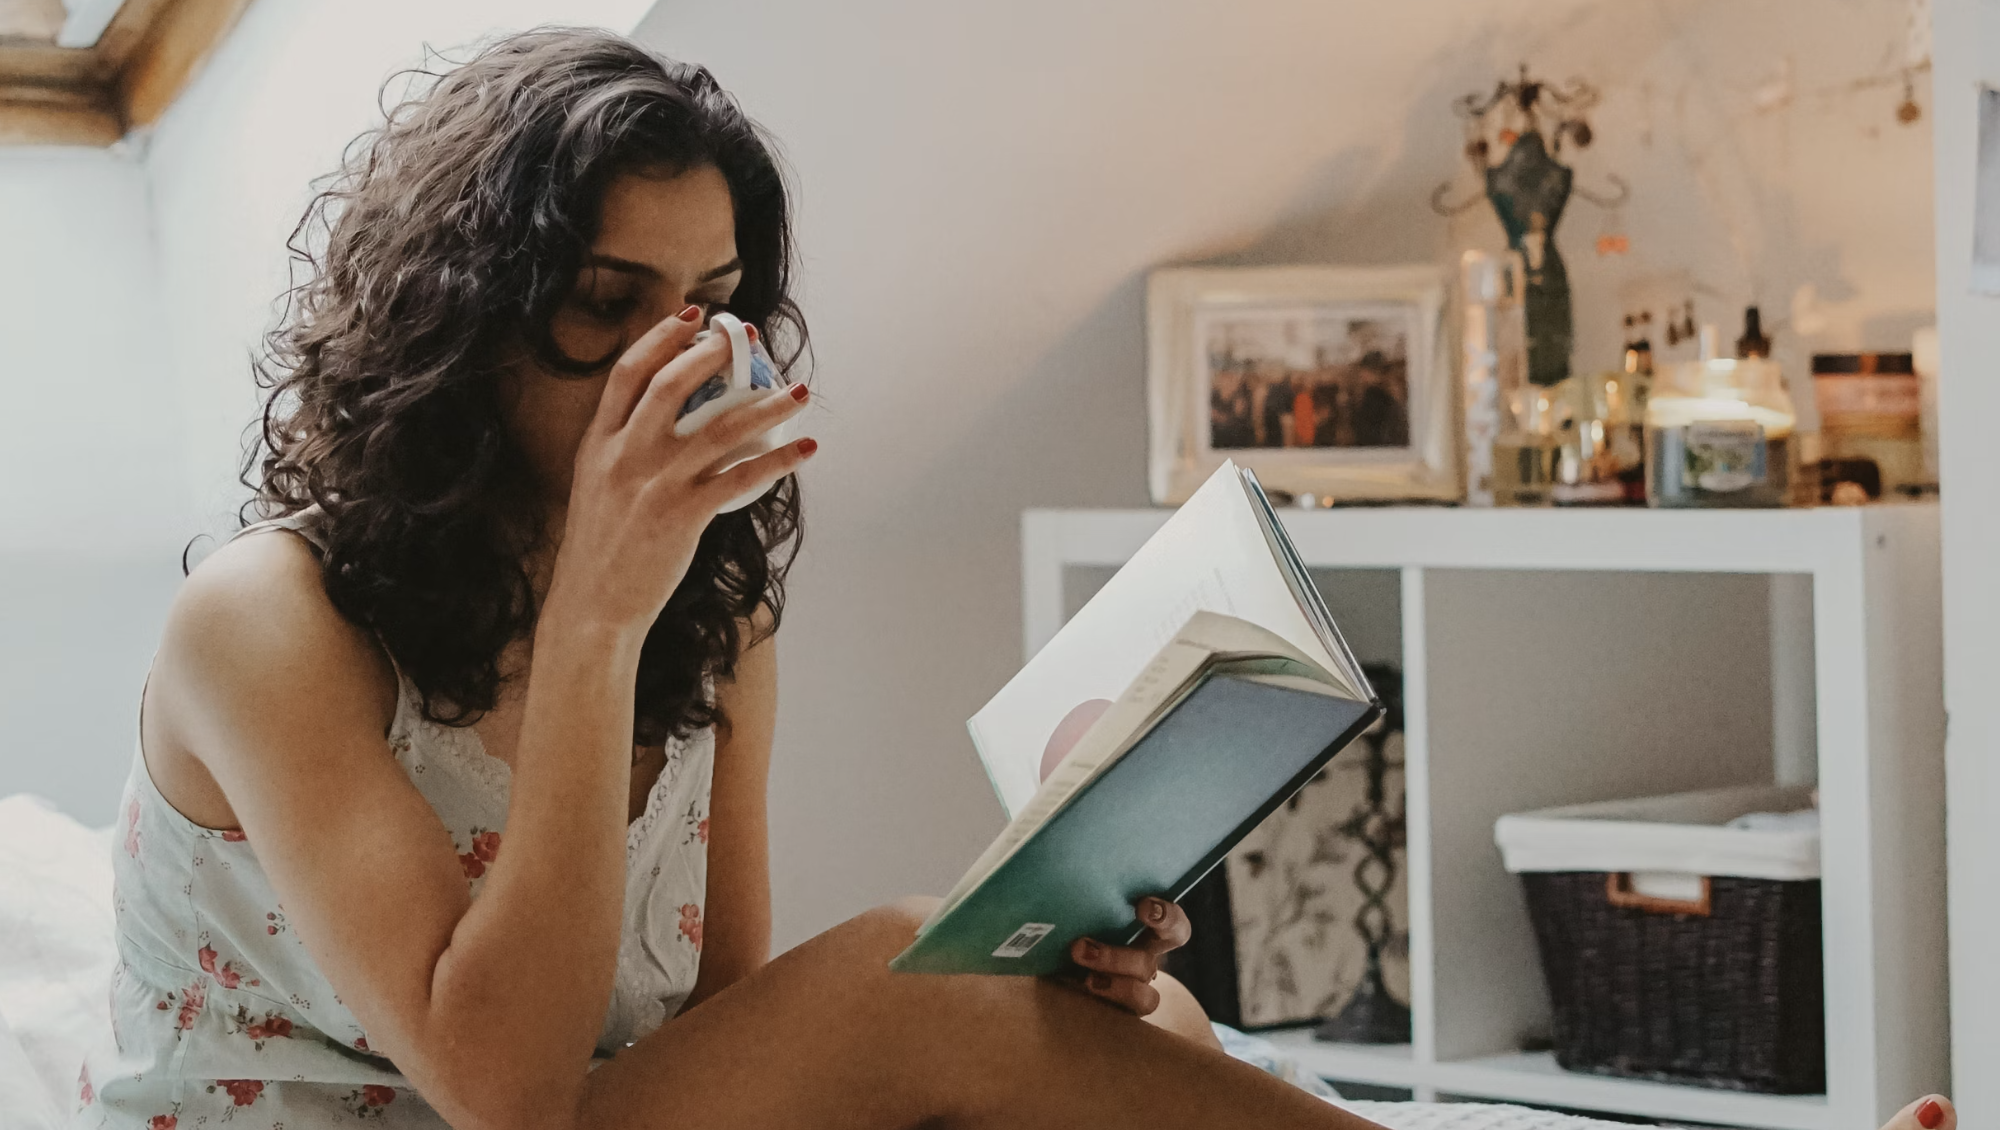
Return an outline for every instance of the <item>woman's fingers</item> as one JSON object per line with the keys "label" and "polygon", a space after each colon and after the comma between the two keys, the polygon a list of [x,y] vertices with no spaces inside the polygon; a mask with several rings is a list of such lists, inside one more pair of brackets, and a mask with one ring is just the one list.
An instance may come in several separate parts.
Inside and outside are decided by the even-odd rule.
{"label": "woman's fingers", "polygon": [[735,449],[743,443],[774,428],[803,409],[810,397],[806,385],[798,384],[783,390],[767,393],[718,414],[689,438],[694,456],[705,465]]}
{"label": "woman's fingers", "polygon": [[1956,1111],[1950,1101],[1941,1095],[1931,1095],[1910,1104],[1901,1110],[1884,1125],[1883,1130],[1956,1130],[1957,1124]]}
{"label": "woman's fingers", "polygon": [[818,448],[817,440],[806,438],[782,446],[711,477],[701,484],[704,506],[716,511],[734,500],[749,495],[761,495],[782,478],[798,469]]}
{"label": "woman's fingers", "polygon": [[1159,961],[1157,955],[1143,948],[1107,945],[1090,938],[1079,938],[1071,947],[1071,957],[1087,971],[1104,973],[1116,977],[1138,980],[1143,983],[1150,982],[1159,972]]}
{"label": "woman's fingers", "polygon": [[595,424],[601,431],[614,431],[627,422],[654,375],[685,348],[699,328],[701,308],[690,305],[677,315],[661,320],[625,351],[614,364],[598,406]]}
{"label": "woman's fingers", "polygon": [[706,381],[727,369],[732,361],[727,335],[715,333],[668,360],[652,374],[629,418],[629,426],[643,432],[661,436],[670,435],[685,403]]}
{"label": "woman's fingers", "polygon": [[1143,1017],[1157,1010],[1161,1000],[1159,992],[1146,982],[1099,972],[1091,972],[1086,975],[1082,982],[1084,990],[1097,997]]}
{"label": "woman's fingers", "polygon": [[1141,938],[1139,945],[1154,955],[1163,954],[1186,945],[1192,934],[1192,926],[1184,911],[1177,904],[1155,897],[1140,899],[1135,908],[1138,918],[1149,928],[1149,933]]}

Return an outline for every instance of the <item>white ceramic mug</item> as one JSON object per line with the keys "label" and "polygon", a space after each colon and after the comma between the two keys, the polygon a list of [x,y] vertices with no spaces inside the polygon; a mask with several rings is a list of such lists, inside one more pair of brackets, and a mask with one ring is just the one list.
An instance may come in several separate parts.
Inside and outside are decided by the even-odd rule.
{"label": "white ceramic mug", "polygon": [[[719,373],[698,389],[684,405],[675,426],[675,434],[684,437],[695,433],[720,414],[739,405],[774,396],[789,394],[790,385],[760,341],[752,340],[743,322],[732,314],[718,313],[697,341],[711,333],[722,332],[730,342],[731,367],[727,375]],[[753,436],[724,455],[708,472],[715,475],[790,442],[795,430],[793,420],[788,418],[763,433]],[[733,500],[719,512],[734,511],[752,503],[762,494],[761,490]]]}

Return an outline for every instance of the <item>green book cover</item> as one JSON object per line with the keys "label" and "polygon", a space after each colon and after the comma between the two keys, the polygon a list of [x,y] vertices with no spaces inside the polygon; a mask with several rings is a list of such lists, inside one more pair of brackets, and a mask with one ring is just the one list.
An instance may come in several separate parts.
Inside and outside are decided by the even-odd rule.
{"label": "green book cover", "polygon": [[1242,661],[1210,662],[1123,754],[1086,782],[955,905],[949,905],[890,966],[903,972],[1047,975],[1073,968],[1067,950],[1075,939],[1086,935],[1114,944],[1127,944],[1142,934],[1132,903],[1149,894],[1177,900],[1270,812],[1309,781],[1331,757],[1376,721],[1382,708],[1288,676],[1271,676],[1273,659]]}

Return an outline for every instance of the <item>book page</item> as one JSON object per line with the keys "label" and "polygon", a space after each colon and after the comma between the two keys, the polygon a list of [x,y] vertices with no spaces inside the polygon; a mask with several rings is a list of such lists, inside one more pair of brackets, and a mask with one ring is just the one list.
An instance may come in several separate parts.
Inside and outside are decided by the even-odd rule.
{"label": "book page", "polygon": [[1214,653],[1207,648],[1175,638],[1162,648],[1127,689],[1105,710],[1062,758],[1022,808],[969,869],[929,918],[935,922],[960,902],[1101,770],[1114,762],[1179,701],[1195,683]]}
{"label": "book page", "polygon": [[1194,610],[1237,616],[1270,631],[1328,672],[1344,671],[1299,606],[1284,571],[1274,556],[1235,464],[1226,462],[1000,692],[968,722],[968,728],[1009,817],[1023,810],[1037,791],[1043,754],[1052,736],[1073,710],[1092,700],[1115,700]]}
{"label": "book page", "polygon": [[1130,750],[1209,673],[1232,669],[1255,681],[1328,695],[1340,694],[1336,679],[1277,635],[1242,619],[1196,610],[1110,706],[1100,714],[1041,782],[1029,801],[947,895],[928,921],[936,921],[954,908],[1094,778]]}

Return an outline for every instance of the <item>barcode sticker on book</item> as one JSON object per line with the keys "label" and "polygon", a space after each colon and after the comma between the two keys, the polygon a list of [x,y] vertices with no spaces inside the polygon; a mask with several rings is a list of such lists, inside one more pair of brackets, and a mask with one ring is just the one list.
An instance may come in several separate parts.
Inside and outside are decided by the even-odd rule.
{"label": "barcode sticker on book", "polygon": [[1029,922],[1024,924],[1004,943],[993,952],[992,957],[1009,959],[1022,957],[1032,950],[1037,943],[1054,930],[1054,924]]}

